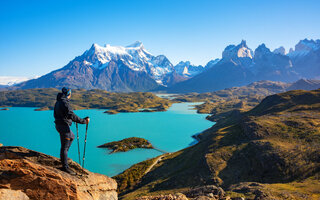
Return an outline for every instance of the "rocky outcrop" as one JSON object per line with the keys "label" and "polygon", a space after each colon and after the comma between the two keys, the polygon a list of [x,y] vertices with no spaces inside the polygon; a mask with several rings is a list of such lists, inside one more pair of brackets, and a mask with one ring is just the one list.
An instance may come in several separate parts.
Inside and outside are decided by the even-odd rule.
{"label": "rocky outcrop", "polygon": [[[263,184],[255,182],[242,182],[244,183],[237,184],[230,186],[229,190],[235,193],[250,194],[251,194],[255,196],[254,200],[275,200],[279,199],[279,198],[272,196],[270,191],[269,191],[266,186],[269,184]],[[293,199],[295,198],[289,195],[288,195],[286,199]],[[304,199],[308,199],[306,198],[301,198]]]}
{"label": "rocky outcrop", "polygon": [[81,168],[77,163],[71,161],[70,168],[78,174],[73,176],[60,170],[61,165],[59,159],[45,154],[34,151],[21,147],[15,147],[5,146],[0,148],[0,172],[1,176],[0,183],[0,199],[8,199],[3,197],[5,197],[14,195],[18,199],[37,199],[41,200],[50,199],[91,200],[117,200],[117,183],[112,179],[104,175],[93,173]]}
{"label": "rocky outcrop", "polygon": [[200,199],[223,199],[225,198],[225,194],[224,190],[220,187],[218,187],[214,185],[208,185],[204,186],[200,186],[190,190],[184,194],[189,198],[195,199],[199,199],[201,196],[202,198]]}
{"label": "rocky outcrop", "polygon": [[223,189],[214,185],[206,185],[204,186],[200,186],[192,189],[188,191],[183,194],[182,193],[161,195],[149,196],[145,196],[136,198],[136,200],[190,200],[235,200],[239,198],[237,197],[233,198],[229,198],[231,197],[226,195]]}

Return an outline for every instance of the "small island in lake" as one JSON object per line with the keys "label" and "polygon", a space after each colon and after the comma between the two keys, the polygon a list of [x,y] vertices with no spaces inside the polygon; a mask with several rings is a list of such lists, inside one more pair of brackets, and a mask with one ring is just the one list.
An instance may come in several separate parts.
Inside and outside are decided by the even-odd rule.
{"label": "small island in lake", "polygon": [[133,149],[139,148],[143,148],[152,149],[154,148],[151,143],[147,140],[142,138],[136,137],[129,137],[131,138],[126,138],[122,140],[106,143],[102,145],[98,146],[98,148],[107,148],[113,151],[109,154],[113,153],[120,152],[126,152]]}

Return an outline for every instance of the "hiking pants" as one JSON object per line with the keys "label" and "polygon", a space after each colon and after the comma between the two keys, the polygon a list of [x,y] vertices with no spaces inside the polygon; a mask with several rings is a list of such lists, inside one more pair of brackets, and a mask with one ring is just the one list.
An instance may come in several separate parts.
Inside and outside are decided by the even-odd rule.
{"label": "hiking pants", "polygon": [[56,125],[56,130],[59,132],[60,136],[61,146],[60,153],[60,157],[63,168],[68,168],[68,151],[75,137],[73,133],[68,125]]}

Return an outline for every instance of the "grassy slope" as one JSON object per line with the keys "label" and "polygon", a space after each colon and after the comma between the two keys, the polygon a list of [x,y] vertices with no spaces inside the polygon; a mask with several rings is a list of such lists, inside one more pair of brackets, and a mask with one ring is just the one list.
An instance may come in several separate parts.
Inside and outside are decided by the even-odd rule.
{"label": "grassy slope", "polygon": [[[202,140],[196,145],[167,156],[160,162],[146,175],[135,180],[136,184],[130,185],[136,189],[129,192],[122,185],[123,198],[128,199],[145,194],[168,193],[183,191],[191,187],[198,185],[214,184],[219,185],[231,193],[245,195],[250,198],[254,198],[254,191],[243,192],[235,186],[249,182],[255,182],[262,183],[258,188],[277,199],[301,199],[305,198],[314,199],[320,197],[320,183],[319,179],[320,159],[320,90],[310,91],[303,91],[299,90],[273,95],[266,98],[252,110],[247,112],[231,112],[227,118],[220,118],[217,124],[204,132],[201,136]],[[124,173],[132,174],[131,168]]]}
{"label": "grassy slope", "polygon": [[[141,109],[146,108],[158,108],[159,110],[166,109],[171,106],[171,102],[168,100],[160,98],[155,95],[151,93],[144,92],[126,93],[112,93],[102,90],[73,90],[71,101],[72,106],[73,105],[74,109],[87,109],[91,108],[110,109],[114,111],[114,113],[121,112],[137,112]],[[32,89],[9,91],[4,91],[0,92],[0,106],[3,107],[9,106],[28,107],[39,107],[44,110],[48,109],[52,109],[56,100],[56,97],[59,90],[52,88],[45,88],[43,89]]]}

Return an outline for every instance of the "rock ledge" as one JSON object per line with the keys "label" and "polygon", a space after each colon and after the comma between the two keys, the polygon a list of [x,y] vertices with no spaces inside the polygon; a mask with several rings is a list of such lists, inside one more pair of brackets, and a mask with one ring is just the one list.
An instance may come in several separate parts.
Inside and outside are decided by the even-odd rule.
{"label": "rock ledge", "polygon": [[70,175],[60,170],[61,165],[59,159],[48,155],[27,149],[22,147],[5,146],[0,148],[0,197],[11,193],[15,193],[23,199],[29,198],[30,199],[37,199],[41,200],[50,199],[91,200],[117,200],[117,184],[115,180],[104,175],[93,173],[81,168],[81,166],[71,160],[70,167],[78,174],[75,176]]}

